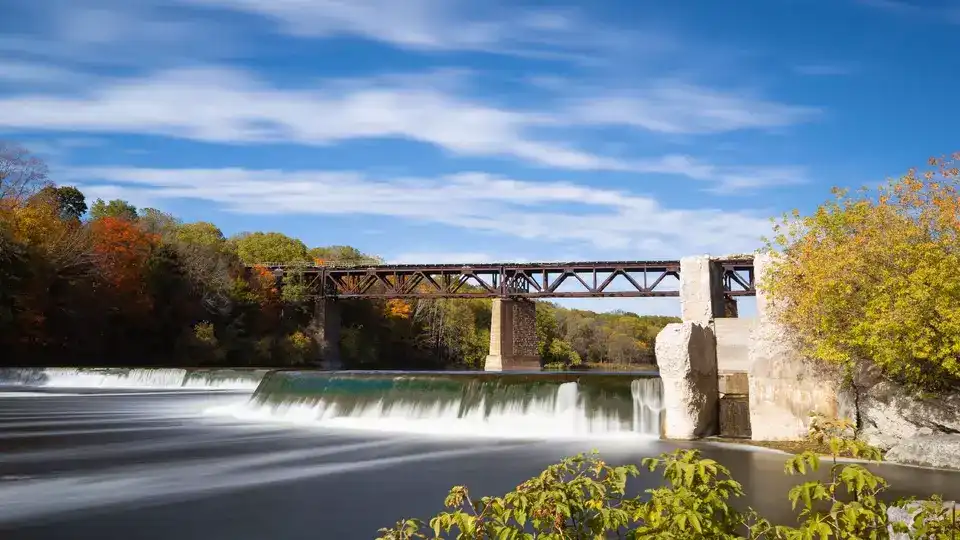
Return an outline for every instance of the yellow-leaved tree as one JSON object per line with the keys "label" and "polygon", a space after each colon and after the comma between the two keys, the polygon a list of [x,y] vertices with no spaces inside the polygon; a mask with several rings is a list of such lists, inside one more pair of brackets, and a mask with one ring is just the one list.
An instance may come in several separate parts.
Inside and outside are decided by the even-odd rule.
{"label": "yellow-leaved tree", "polygon": [[855,193],[835,188],[833,199],[820,206],[812,215],[802,216],[796,211],[778,221],[768,247],[778,254],[762,285],[782,308],[776,315],[795,335],[803,352],[813,357],[851,366],[856,361],[871,361],[887,375],[925,390],[939,390],[960,382],[960,189],[959,152],[950,158],[932,158],[926,171],[914,170],[877,188],[863,188]]}

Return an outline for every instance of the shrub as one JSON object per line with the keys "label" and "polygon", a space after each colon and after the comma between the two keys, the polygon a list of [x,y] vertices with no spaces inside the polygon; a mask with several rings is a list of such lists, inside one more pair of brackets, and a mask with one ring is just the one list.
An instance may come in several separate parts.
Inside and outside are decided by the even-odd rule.
{"label": "shrub", "polygon": [[846,365],[859,360],[871,360],[888,375],[924,389],[935,390],[957,384],[960,374],[960,275],[955,271],[960,264],[960,174],[956,166],[960,153],[951,160],[931,159],[932,169],[921,174],[914,170],[876,189],[865,189],[853,194],[837,188],[834,199],[823,204],[812,215],[788,214],[777,224],[768,248],[779,254],[762,284],[780,306],[778,317],[799,339],[800,348],[809,356]]}
{"label": "shrub", "polygon": [[213,347],[217,346],[218,342],[215,333],[215,329],[213,324],[204,320],[203,322],[197,323],[194,327],[194,336],[199,343]]}
{"label": "shrub", "polygon": [[304,363],[309,360],[315,348],[313,340],[303,332],[298,330],[287,336],[284,342],[285,353],[288,357],[289,363],[299,364]]}
{"label": "shrub", "polygon": [[[662,470],[666,486],[646,490],[645,496],[626,497],[627,479],[640,474],[637,466],[609,466],[595,453],[571,457],[551,466],[503,496],[474,499],[466,486],[455,486],[444,501],[447,509],[429,520],[403,519],[390,528],[380,529],[378,540],[398,540],[435,538],[482,539],[599,539],[608,537],[682,539],[837,539],[890,538],[890,531],[907,532],[907,524],[891,524],[881,495],[888,483],[859,463],[838,464],[838,457],[846,455],[879,461],[880,451],[858,440],[848,437],[850,422],[831,420],[817,416],[811,423],[810,439],[830,445],[832,464],[827,481],[810,480],[793,487],[788,494],[794,509],[800,508],[797,527],[772,524],[750,508],[739,512],[730,503],[743,495],[743,488],[722,465],[713,460],[702,458],[698,450],[681,449],[642,461],[648,471]],[[960,524],[937,498],[917,505],[911,526],[913,538],[953,539],[960,530]],[[786,474],[802,475],[819,470],[821,457],[812,452],[805,452],[786,461]],[[905,506],[910,500],[899,500],[895,505]]]}

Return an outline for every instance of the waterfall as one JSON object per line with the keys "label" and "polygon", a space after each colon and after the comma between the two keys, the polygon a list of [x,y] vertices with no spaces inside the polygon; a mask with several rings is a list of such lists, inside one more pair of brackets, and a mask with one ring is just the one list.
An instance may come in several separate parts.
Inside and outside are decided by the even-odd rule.
{"label": "waterfall", "polygon": [[503,437],[565,437],[598,436],[659,437],[662,411],[662,389],[660,379],[642,374],[591,374],[427,373],[337,373],[278,371],[266,375],[248,403],[236,408],[214,411],[248,419],[273,420],[329,427],[463,436],[484,435]]}
{"label": "waterfall", "polygon": [[159,389],[199,389],[254,390],[267,370],[210,369],[194,370],[175,368],[8,368],[0,370],[0,385],[63,388]]}
{"label": "waterfall", "polygon": [[649,379],[636,379],[631,382],[631,392],[634,410],[633,419],[633,430],[642,433],[659,435],[662,415],[664,409],[662,385],[660,379],[647,378]]}

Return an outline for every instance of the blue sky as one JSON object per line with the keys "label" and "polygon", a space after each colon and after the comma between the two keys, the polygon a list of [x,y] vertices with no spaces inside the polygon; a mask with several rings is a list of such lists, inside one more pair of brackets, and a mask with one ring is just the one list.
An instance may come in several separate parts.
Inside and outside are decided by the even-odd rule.
{"label": "blue sky", "polygon": [[[855,186],[875,182],[958,148],[956,90],[960,69],[960,6],[944,0],[761,0],[730,3],[699,1],[511,2],[496,0],[5,0],[0,25],[0,137],[20,142],[49,160],[55,181],[80,186],[90,199],[119,197],[193,220],[215,221],[227,234],[248,230],[275,230],[299,237],[309,245],[349,244],[393,262],[478,262],[496,260],[657,259],[751,251],[769,226],[768,217],[793,208],[809,211],[835,185]],[[673,313],[676,300],[580,301],[579,307]]]}

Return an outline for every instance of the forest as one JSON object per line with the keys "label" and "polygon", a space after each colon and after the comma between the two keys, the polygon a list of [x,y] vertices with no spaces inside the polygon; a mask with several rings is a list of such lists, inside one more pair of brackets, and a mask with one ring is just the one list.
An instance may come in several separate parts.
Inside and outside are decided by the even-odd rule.
{"label": "forest", "polygon": [[[310,365],[318,359],[317,347],[310,333],[312,302],[294,272],[279,287],[271,274],[262,269],[246,270],[247,266],[265,262],[296,264],[376,264],[381,260],[347,245],[311,246],[279,232],[244,232],[227,237],[215,224],[204,221],[186,222],[155,208],[137,208],[125,200],[89,201],[78,188],[54,183],[44,162],[19,145],[0,142],[0,341],[6,365],[275,366]],[[343,301],[340,351],[347,369],[481,369],[489,344],[490,299],[435,300]],[[598,314],[539,301],[536,321],[541,359],[550,366],[584,365],[610,368],[653,363],[653,340],[662,327],[679,319],[620,312]]]}

